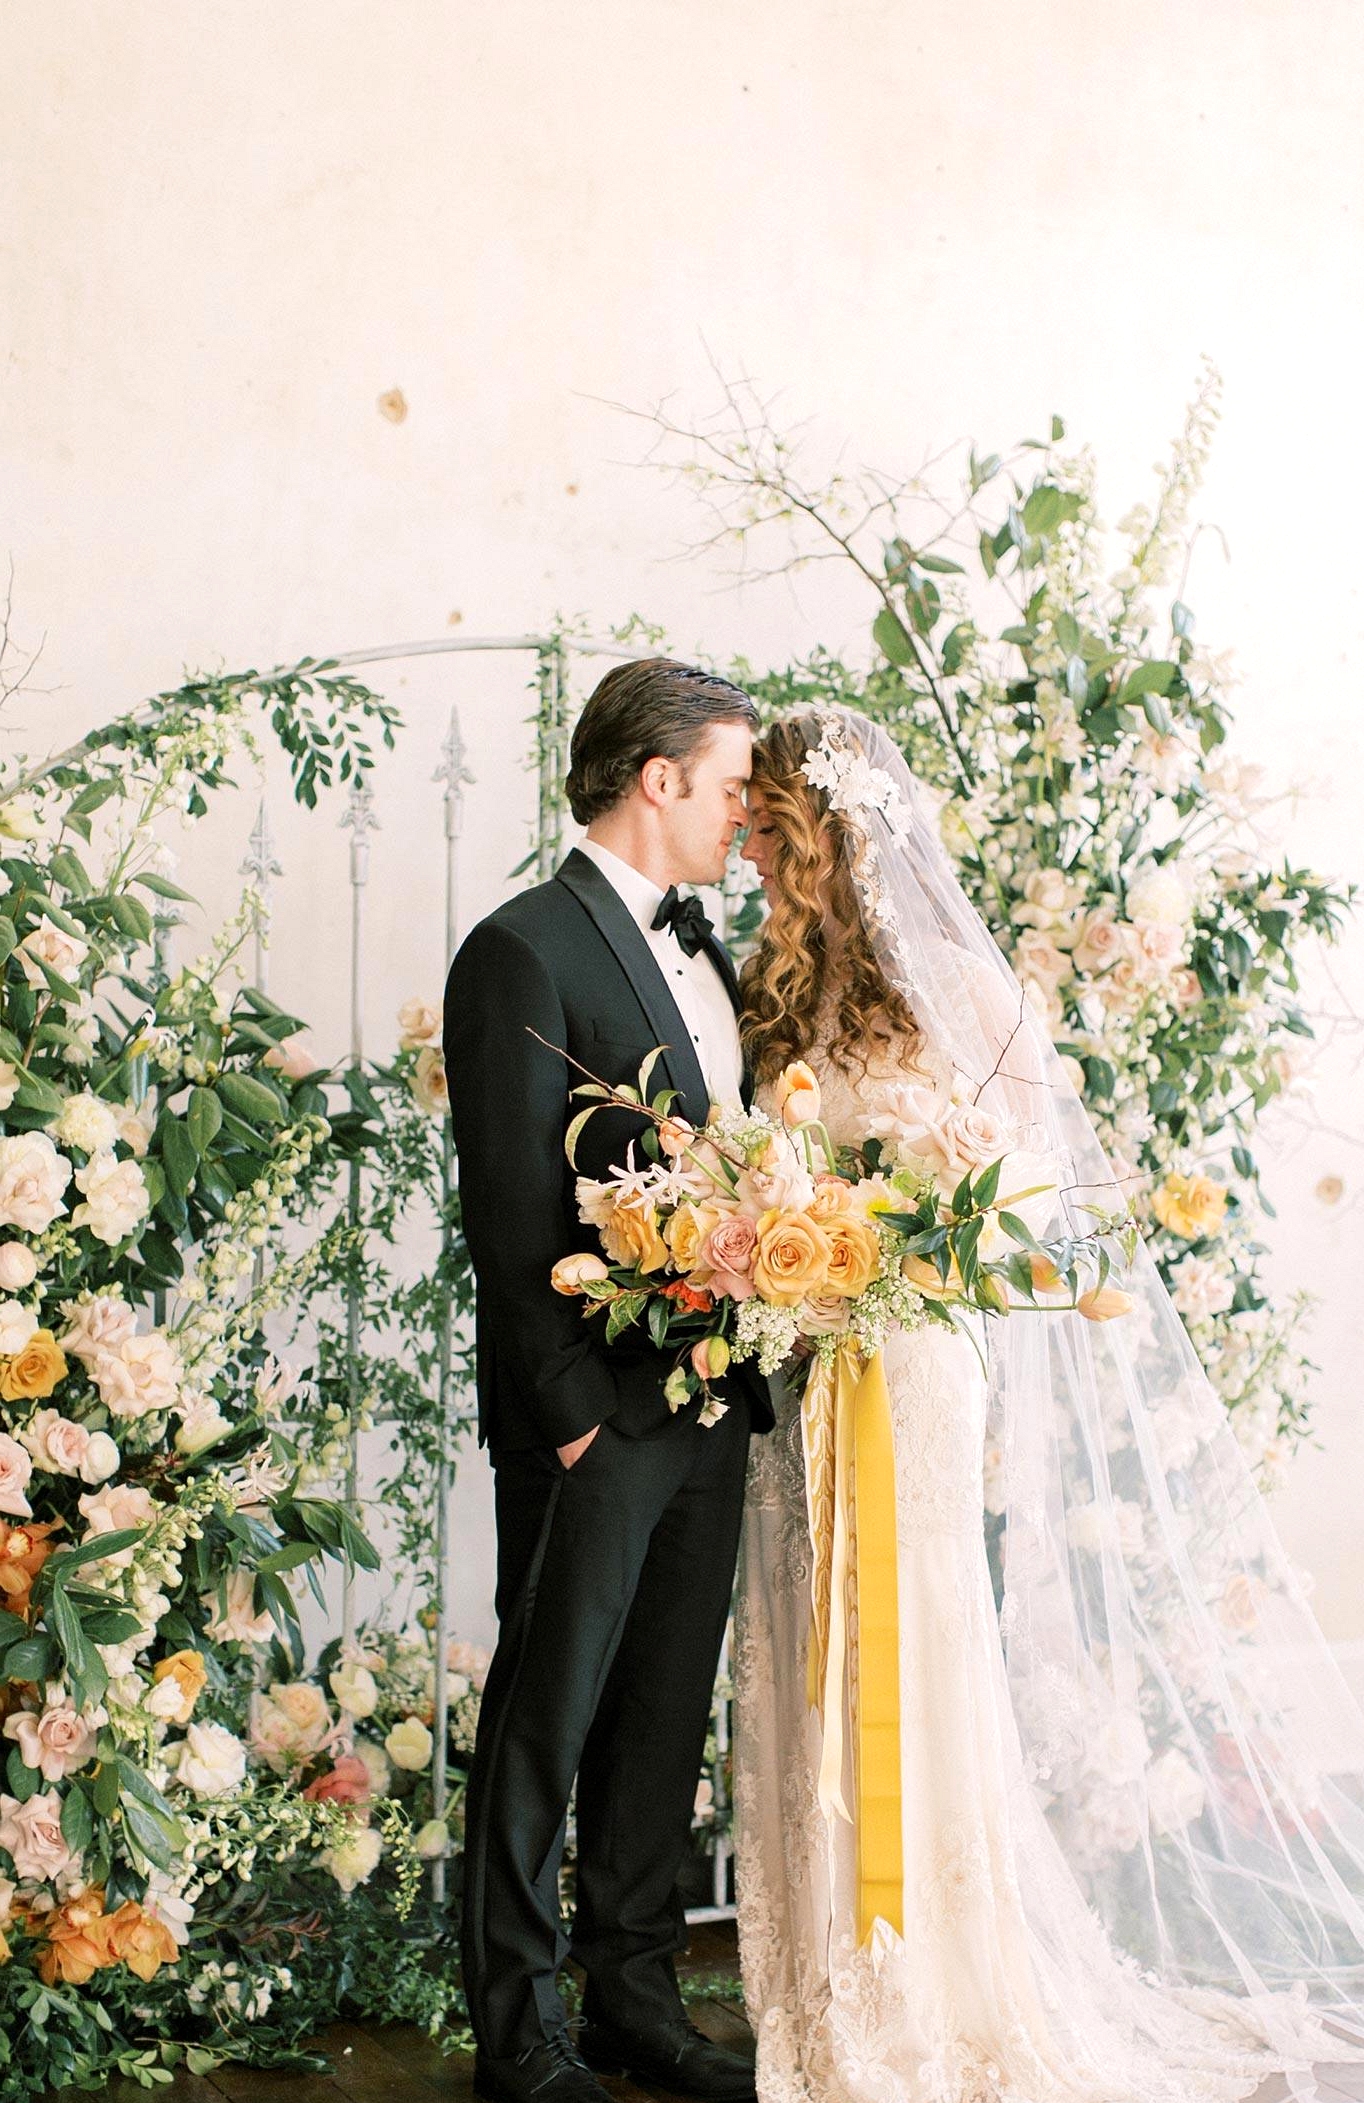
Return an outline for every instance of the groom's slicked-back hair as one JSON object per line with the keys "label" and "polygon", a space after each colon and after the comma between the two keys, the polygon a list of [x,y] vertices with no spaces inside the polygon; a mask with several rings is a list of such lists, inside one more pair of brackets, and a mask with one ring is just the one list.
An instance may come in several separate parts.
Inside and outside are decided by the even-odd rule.
{"label": "groom's slicked-back hair", "polygon": [[652,757],[665,757],[687,766],[715,724],[740,721],[756,734],[760,721],[753,701],[741,688],[711,672],[666,658],[651,658],[618,665],[601,679],[586,703],[572,736],[566,791],[574,820],[585,826],[614,807],[634,788],[642,768]]}

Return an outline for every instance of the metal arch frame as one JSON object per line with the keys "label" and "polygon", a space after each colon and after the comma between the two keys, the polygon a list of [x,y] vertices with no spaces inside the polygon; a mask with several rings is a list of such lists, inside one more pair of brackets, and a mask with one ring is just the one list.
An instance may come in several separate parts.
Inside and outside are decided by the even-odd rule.
{"label": "metal arch frame", "polygon": [[[538,877],[549,876],[561,852],[569,724],[567,670],[572,657],[630,659],[637,651],[618,642],[581,641],[555,635],[449,637],[383,645],[340,654],[327,662],[346,669],[441,655],[477,655],[498,652],[532,653],[537,661],[537,817],[532,857]],[[444,1819],[448,1803],[448,1674],[445,1668],[449,1637],[449,1507],[454,1471],[445,1438],[454,1386],[452,1326],[447,1315],[440,1336],[437,1409],[441,1433],[437,1488],[432,1771],[433,1819]],[[367,776],[353,783],[340,824],[350,831],[351,917],[350,1064],[357,1068],[363,1059],[362,979],[364,894],[369,870],[369,834],[378,827]],[[443,784],[445,859],[443,972],[454,953],[459,935],[459,859],[465,788],[472,784],[457,704],[452,707],[441,761],[431,778]],[[257,984],[263,984],[274,876],[279,874],[263,804],[251,842],[256,859],[248,864],[263,892],[256,948]],[[712,1904],[687,1912],[692,1921],[732,1918],[736,1909],[729,1897],[730,1839],[720,1834],[713,1855]],[[345,1493],[347,1503],[358,1517],[359,1460],[358,1393],[351,1391]],[[716,1711],[717,1760],[714,1785],[717,1816],[726,1808],[724,1763],[729,1741],[729,1704],[722,1700]],[[449,1254],[448,1200],[457,1177],[449,1122],[445,1123],[442,1155],[443,1257]],[[346,1572],[342,1590],[342,1642],[353,1641],[355,1626],[354,1578]],[[352,1293],[346,1308],[353,1380],[358,1336],[358,1306]],[[351,1166],[347,1200],[352,1220],[359,1214],[362,1170],[356,1162]],[[432,1898],[439,1905],[446,1897],[446,1863],[442,1856],[432,1863]],[[719,1665],[721,1680],[729,1679],[728,1633]]]}

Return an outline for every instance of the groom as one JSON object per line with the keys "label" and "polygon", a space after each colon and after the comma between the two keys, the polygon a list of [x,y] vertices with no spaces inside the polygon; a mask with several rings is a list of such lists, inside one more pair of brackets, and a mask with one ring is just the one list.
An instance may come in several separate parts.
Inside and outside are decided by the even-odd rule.
{"label": "groom", "polygon": [[[747,2103],[754,2093],[750,2064],[712,2044],[686,2020],[672,1961],[687,1940],[676,1880],[686,1846],[735,1563],[748,1434],[772,1423],[764,1387],[741,1370],[730,1376],[721,1420],[700,1426],[697,1400],[673,1414],[662,1390],[673,1360],[642,1336],[607,1347],[580,1300],[557,1296],[548,1282],[554,1262],[574,1249],[601,1252],[595,1231],[579,1223],[564,1139],[579,1073],[531,1031],[608,1083],[632,1082],[650,1049],[666,1044],[651,1086],[677,1088],[676,1111],[700,1125],[710,1103],[746,1099],[733,968],[698,904],[675,887],[716,883],[744,813],[756,709],[737,686],[667,659],[617,666],[592,693],[572,738],[568,801],[586,836],[551,880],[511,899],[473,929],[452,964],[445,996],[444,1043],[465,1235],[476,1274],[479,1427],[495,1468],[499,1640],[484,1692],[466,1809],[463,1976],[477,2047],[475,2090],[493,2103],[607,2103],[591,2066],[722,2103]],[[556,1886],[576,1776],[577,1902],[571,1949],[586,1975],[580,2051],[570,2042],[555,1976],[565,1956]],[[578,1173],[601,1178],[645,1127],[624,1109],[595,1114],[577,1142]]]}

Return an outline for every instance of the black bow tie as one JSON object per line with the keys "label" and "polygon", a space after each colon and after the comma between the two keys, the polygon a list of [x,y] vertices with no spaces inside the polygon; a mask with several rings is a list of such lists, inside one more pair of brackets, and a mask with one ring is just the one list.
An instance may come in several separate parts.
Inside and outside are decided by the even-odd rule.
{"label": "black bow tie", "polygon": [[670,926],[683,952],[690,958],[699,952],[713,935],[713,926],[696,897],[680,898],[676,885],[669,887],[658,907],[651,924],[652,929],[657,931]]}

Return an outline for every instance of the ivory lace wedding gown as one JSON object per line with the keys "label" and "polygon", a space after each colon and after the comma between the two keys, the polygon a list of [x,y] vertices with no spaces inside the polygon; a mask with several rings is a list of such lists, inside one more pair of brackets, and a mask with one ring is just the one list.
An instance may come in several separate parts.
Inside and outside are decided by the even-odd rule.
{"label": "ivory lace wedding gown", "polygon": [[[903,1844],[903,1939],[879,1920],[867,1945],[857,1947],[854,1833],[847,1821],[823,1816],[816,1795],[821,1726],[805,1697],[811,1574],[798,1389],[785,1391],[773,1433],[752,1443],[736,1625],[736,1807],[740,1946],[745,1997],[757,2035],[759,2103],[1180,2103],[1250,2095],[1269,2068],[1254,2002],[1163,1990],[1111,1944],[1083,1896],[1023,1773],[983,1536],[984,1377],[972,1340],[936,1325],[890,1338],[883,1358],[892,1407],[897,1509]],[[827,1124],[836,1143],[859,1139],[885,1079],[907,1077],[904,1049],[854,1082],[816,1050]]]}

